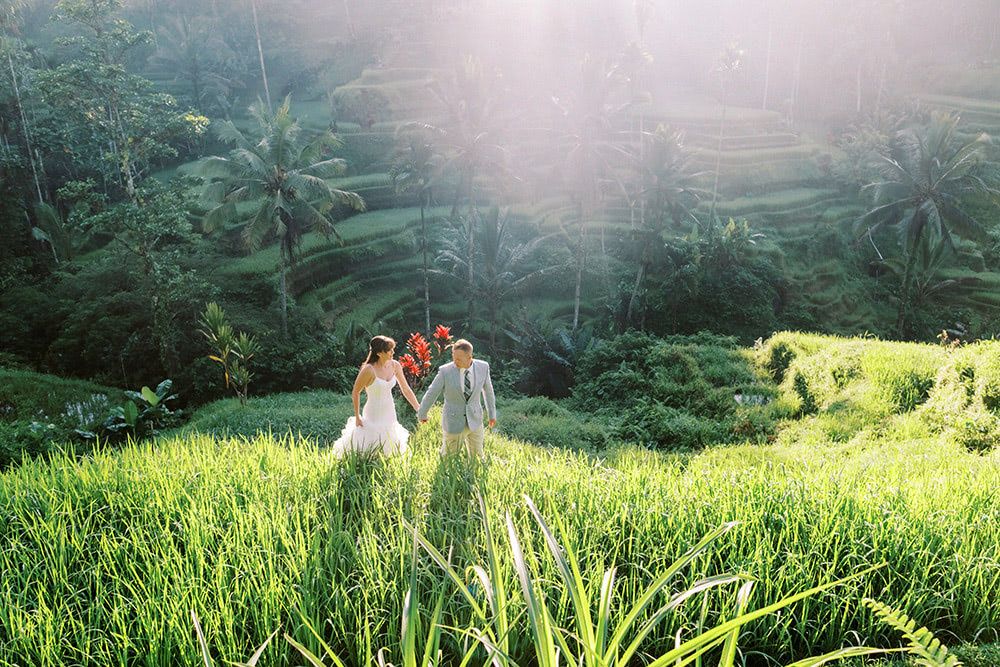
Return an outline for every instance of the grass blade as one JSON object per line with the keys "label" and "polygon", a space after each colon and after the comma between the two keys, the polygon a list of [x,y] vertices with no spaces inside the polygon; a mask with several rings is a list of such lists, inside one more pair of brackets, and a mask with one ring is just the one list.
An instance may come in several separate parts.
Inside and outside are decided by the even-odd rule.
{"label": "grass blade", "polygon": [[212,662],[209,655],[209,651],[206,640],[197,616],[193,608],[190,613],[193,621],[195,630],[202,653],[202,657],[205,665],[205,667],[212,667]]}
{"label": "grass blade", "polygon": [[[735,661],[737,644],[740,628],[736,626],[727,637],[724,645],[722,655],[720,659],[720,667],[733,667]],[[755,582],[749,581],[739,588],[737,596],[737,617],[742,616],[746,611],[749,601],[749,596]]]}

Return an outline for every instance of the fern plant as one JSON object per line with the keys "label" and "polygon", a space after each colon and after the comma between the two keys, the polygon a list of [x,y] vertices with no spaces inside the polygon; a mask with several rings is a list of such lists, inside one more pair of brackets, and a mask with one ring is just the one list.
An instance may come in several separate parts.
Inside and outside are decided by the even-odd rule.
{"label": "fern plant", "polygon": [[962,664],[955,655],[949,653],[948,649],[925,627],[916,628],[916,622],[901,611],[874,600],[866,598],[863,603],[871,609],[881,621],[891,626],[900,632],[909,643],[908,653],[915,657],[915,664],[921,667],[958,667]]}

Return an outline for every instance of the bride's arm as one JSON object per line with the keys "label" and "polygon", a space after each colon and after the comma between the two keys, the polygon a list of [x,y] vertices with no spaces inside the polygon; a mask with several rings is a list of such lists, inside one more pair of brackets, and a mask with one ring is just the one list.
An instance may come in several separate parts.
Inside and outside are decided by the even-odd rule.
{"label": "bride's arm", "polygon": [[372,383],[375,374],[374,370],[370,364],[365,364],[360,370],[353,387],[352,392],[352,401],[356,422],[356,426],[362,426],[362,419],[360,415],[360,394],[363,389]]}
{"label": "bride's arm", "polygon": [[402,394],[411,405],[415,411],[419,409],[419,404],[414,393],[408,383],[403,372],[401,362],[395,361],[395,374]]}

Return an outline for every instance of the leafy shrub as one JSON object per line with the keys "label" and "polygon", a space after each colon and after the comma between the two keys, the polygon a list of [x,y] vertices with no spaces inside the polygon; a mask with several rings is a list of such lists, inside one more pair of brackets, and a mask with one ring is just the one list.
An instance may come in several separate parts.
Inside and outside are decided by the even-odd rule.
{"label": "leafy shrub", "polygon": [[[979,355],[975,366],[967,369],[966,376],[972,375],[974,379],[973,386],[976,397],[986,409],[994,413],[1000,413],[1000,358],[996,355],[997,350],[993,350],[994,354],[985,354]],[[989,347],[997,347],[995,344]]]}
{"label": "leafy shrub", "polygon": [[998,349],[997,343],[990,341],[947,351],[945,359],[947,363],[937,370],[929,398],[919,409],[920,415],[926,422],[939,431],[948,433],[950,438],[971,452],[981,453],[991,451],[1000,440],[1000,418],[995,407],[996,375],[998,366],[995,360]]}
{"label": "leafy shrub", "polygon": [[667,406],[650,399],[644,399],[626,406],[621,412],[619,424],[615,431],[616,437],[626,441],[639,442],[656,447],[675,449],[690,449],[699,448],[726,440],[730,433],[727,424],[715,419],[699,417],[673,407]]}
{"label": "leafy shrub", "polygon": [[[770,437],[775,426],[765,407],[776,395],[774,388],[761,382],[749,358],[737,348],[735,339],[698,334],[694,336],[672,336],[662,339],[643,333],[630,332],[596,344],[582,356],[578,365],[578,381],[573,394],[573,406],[578,410],[604,419],[615,436],[622,439],[647,443],[660,447],[696,447],[715,442],[749,439],[762,440]],[[754,398],[741,408],[736,399],[737,394]]]}
{"label": "leafy shrub", "polygon": [[570,394],[575,374],[582,368],[581,363],[595,341],[593,329],[584,326],[574,331],[563,328],[554,329],[541,320],[527,320],[519,323],[515,331],[508,331],[508,336],[516,343],[515,354],[525,370],[517,382],[517,389],[532,396],[539,394],[553,398],[564,398]]}
{"label": "leafy shrub", "polygon": [[123,434],[127,433],[139,438],[157,434],[162,429],[176,424],[180,419],[181,411],[175,411],[166,405],[177,398],[177,394],[171,394],[172,381],[167,379],[159,383],[154,391],[144,385],[140,392],[126,391],[125,394],[128,399],[123,405],[114,407],[104,425],[105,429],[112,434]]}
{"label": "leafy shrub", "polygon": [[888,342],[864,338],[842,338],[789,333],[785,332],[759,346],[755,356],[759,363],[767,364],[775,359],[767,350],[780,349],[785,345],[795,350],[794,358],[785,370],[781,390],[784,395],[799,402],[801,412],[808,414],[835,406],[848,406],[875,415],[897,414],[912,411],[930,397],[938,369],[944,360],[941,348],[928,345]]}
{"label": "leafy shrub", "polygon": [[53,446],[53,441],[68,440],[68,431],[50,422],[39,421],[16,420],[9,422],[0,421],[0,471],[28,459],[48,453]]}
{"label": "leafy shrub", "polygon": [[816,412],[817,408],[816,399],[811,391],[804,375],[800,372],[796,372],[792,384],[794,390],[800,400],[800,409],[803,414],[812,414]]}
{"label": "leafy shrub", "polygon": [[15,286],[8,290],[0,290],[0,349],[21,359],[30,361],[37,364],[44,358],[46,348],[54,332],[59,330],[60,320],[60,311],[57,301],[48,294],[35,287]]}
{"label": "leafy shrub", "polygon": [[72,447],[76,451],[86,451],[99,435],[106,435],[104,424],[112,405],[125,400],[124,392],[87,381],[63,378],[31,371],[0,369],[0,469],[51,451],[53,442]]}
{"label": "leafy shrub", "polygon": [[835,339],[831,337],[785,331],[773,334],[766,340],[754,346],[754,351],[756,363],[767,371],[776,383],[781,384],[785,379],[785,375],[794,360],[801,354],[812,354]]}

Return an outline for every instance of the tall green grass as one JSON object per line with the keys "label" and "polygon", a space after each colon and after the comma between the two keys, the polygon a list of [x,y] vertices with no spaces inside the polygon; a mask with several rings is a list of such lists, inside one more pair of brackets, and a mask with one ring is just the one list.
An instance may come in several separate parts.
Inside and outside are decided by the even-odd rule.
{"label": "tall green grass", "polygon": [[[998,456],[976,456],[934,434],[913,414],[907,423],[849,447],[825,439],[810,419],[786,431],[775,445],[718,448],[693,456],[666,456],[626,448],[601,459],[494,437],[487,439],[488,462],[476,471],[442,466],[437,455],[439,427],[432,421],[413,435],[414,455],[404,460],[338,462],[315,439],[266,436],[228,439],[192,434],[127,447],[118,453],[99,451],[80,461],[67,457],[26,464],[0,476],[0,664],[195,664],[202,658],[191,625],[191,610],[200,620],[213,661],[244,661],[277,629],[318,655],[322,648],[307,623],[349,664],[363,664],[381,647],[396,647],[412,571],[413,527],[457,568],[481,597],[484,593],[466,567],[487,562],[489,550],[474,491],[481,488],[493,526],[509,512],[530,570],[542,581],[561,578],[521,497],[533,497],[542,516],[561,516],[563,543],[578,555],[580,576],[590,591],[600,586],[606,569],[617,567],[618,585],[608,604],[611,618],[626,613],[658,574],[718,525],[738,521],[712,554],[697,559],[680,586],[721,573],[742,573],[759,580],[748,603],[753,609],[884,562],[886,567],[745,627],[739,646],[783,660],[837,648],[855,633],[869,643],[895,643],[890,630],[877,626],[860,600],[868,596],[900,609],[947,636],[970,639],[1000,624],[1000,527],[997,523]],[[416,599],[429,606],[442,596],[441,622],[450,627],[469,628],[475,613],[424,551],[418,560]],[[705,610],[690,602],[665,618],[663,628],[712,624],[736,615],[736,599],[710,593]],[[519,663],[534,650],[522,601],[507,610],[513,626],[510,650]],[[662,655],[675,645],[671,631],[652,632],[640,649],[647,655]],[[573,605],[568,597],[549,598],[555,624],[572,627]],[[259,664],[280,664],[292,659],[289,643],[271,642]],[[440,637],[443,656],[465,655],[461,641],[450,633]],[[496,567],[515,585],[514,564],[505,553]]]}

